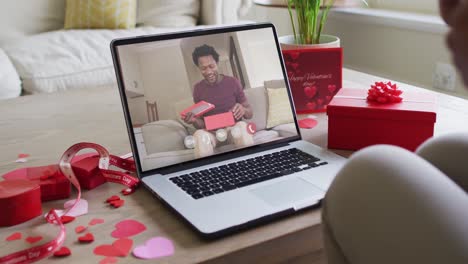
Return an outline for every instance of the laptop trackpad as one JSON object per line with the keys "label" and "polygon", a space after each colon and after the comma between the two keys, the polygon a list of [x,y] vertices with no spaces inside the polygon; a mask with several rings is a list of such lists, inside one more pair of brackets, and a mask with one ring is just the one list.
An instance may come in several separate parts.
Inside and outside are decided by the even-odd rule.
{"label": "laptop trackpad", "polygon": [[317,201],[323,198],[324,192],[316,187],[312,184],[300,178],[294,178],[269,185],[250,190],[255,196],[261,199],[269,204],[273,206],[282,206],[289,205],[293,206],[294,204],[304,200],[311,199],[316,199]]}

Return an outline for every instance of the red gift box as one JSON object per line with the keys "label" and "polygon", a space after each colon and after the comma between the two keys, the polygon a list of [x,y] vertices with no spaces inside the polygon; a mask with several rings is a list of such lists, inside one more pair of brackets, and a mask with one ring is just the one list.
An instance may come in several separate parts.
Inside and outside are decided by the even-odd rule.
{"label": "red gift box", "polygon": [[283,55],[286,66],[288,78],[295,107],[296,113],[300,114],[325,111],[326,107],[333,97],[342,87],[342,48],[326,48],[322,49],[307,49],[283,50]]}
{"label": "red gift box", "polygon": [[328,121],[328,148],[338,149],[357,150],[371,145],[380,144],[387,144],[399,146],[407,149],[413,151],[422,143],[433,135],[436,118],[436,108],[435,97],[431,94],[423,92],[405,92],[402,94],[403,100],[401,103],[381,104],[366,101],[367,90],[361,89],[341,89],[327,107]]}
{"label": "red gift box", "polygon": [[40,186],[35,182],[23,179],[19,179],[17,180],[6,180],[0,182],[0,207],[2,211],[0,215],[0,226],[10,226],[22,223],[42,214],[41,203],[41,195]]}
{"label": "red gift box", "polygon": [[72,162],[72,167],[76,177],[80,183],[80,187],[84,189],[93,189],[106,182],[107,182],[106,178],[102,174],[98,166],[99,162],[100,156],[94,155],[82,159],[77,161]]}

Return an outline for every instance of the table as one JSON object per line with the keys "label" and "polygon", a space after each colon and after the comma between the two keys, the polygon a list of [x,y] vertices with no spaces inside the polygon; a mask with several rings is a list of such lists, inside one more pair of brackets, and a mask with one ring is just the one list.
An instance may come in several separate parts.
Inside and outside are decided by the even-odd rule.
{"label": "table", "polygon": [[[175,256],[159,259],[159,263],[191,263],[195,262],[216,263],[236,263],[241,262],[258,263],[280,262],[297,263],[325,263],[320,225],[320,209],[311,209],[280,220],[214,241],[204,241],[178,217],[151,196],[148,191],[141,189],[132,195],[124,198],[126,202],[125,206],[117,209],[111,209],[103,202],[106,198],[119,192],[123,186],[107,183],[93,190],[84,192],[83,198],[89,201],[89,214],[78,218],[74,222],[67,224],[68,234],[64,244],[72,249],[72,256],[62,259],[53,258],[47,259],[54,263],[98,263],[102,258],[91,253],[97,245],[113,243],[114,239],[110,235],[116,223],[124,219],[135,219],[145,224],[149,230],[132,238],[135,246],[140,245],[153,236],[164,236],[173,240],[175,247]],[[85,141],[98,143],[106,147],[113,154],[127,154],[130,149],[118,92],[115,88],[108,87],[100,89],[88,89],[52,94],[26,96],[0,102],[0,175],[16,168],[56,163],[65,149],[75,143]],[[468,119],[468,101],[436,92],[440,107],[435,130],[436,135],[452,132],[468,130],[463,121]],[[18,241],[6,242],[4,238],[16,231],[21,231],[25,234],[42,235],[45,241],[53,237],[58,230],[43,224],[40,219],[12,227],[0,229],[0,256],[29,246],[24,240]],[[326,147],[327,137],[327,116],[323,113],[315,114],[319,122],[318,126],[311,130],[301,130],[305,139],[322,147]],[[344,69],[344,88],[367,88],[371,83],[385,79],[351,70]],[[87,225],[91,218],[105,218],[105,223],[89,228],[97,239],[92,243],[87,245],[75,244],[78,236],[73,230],[78,225]],[[43,207],[45,213],[47,208],[62,208],[64,200],[45,203]],[[18,153],[27,153],[31,155],[25,164],[15,163]],[[136,261],[135,257],[118,258],[118,263],[132,263]],[[340,155],[347,157],[352,152],[346,151],[332,150]],[[401,89],[421,89],[410,85],[400,84]]]}

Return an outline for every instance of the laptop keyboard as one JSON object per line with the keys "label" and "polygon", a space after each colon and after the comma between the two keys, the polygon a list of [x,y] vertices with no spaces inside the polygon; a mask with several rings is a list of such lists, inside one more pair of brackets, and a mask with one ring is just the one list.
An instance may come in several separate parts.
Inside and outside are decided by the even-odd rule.
{"label": "laptop keyboard", "polygon": [[291,174],[297,172],[328,164],[327,162],[321,161],[317,158],[298,149],[293,148],[249,159],[195,172],[175,177],[170,178],[171,181],[184,191],[195,199],[201,198],[247,186],[253,184],[272,179]]}

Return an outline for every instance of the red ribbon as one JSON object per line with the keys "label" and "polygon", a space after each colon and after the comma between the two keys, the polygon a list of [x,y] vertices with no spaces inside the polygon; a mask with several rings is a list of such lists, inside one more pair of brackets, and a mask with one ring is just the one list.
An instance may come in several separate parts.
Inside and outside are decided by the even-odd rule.
{"label": "red ribbon", "polygon": [[[72,169],[71,161],[76,154],[81,150],[90,148],[96,150],[100,156],[99,162],[98,166],[104,176],[108,181],[121,184],[127,186],[131,190],[123,190],[131,193],[135,191],[139,184],[139,180],[129,175],[119,171],[109,170],[109,165],[113,165],[120,168],[130,171],[135,171],[135,166],[132,162],[110,154],[105,148],[97,144],[91,143],[78,143],[66,150],[59,162],[59,167],[61,171],[72,184],[78,190],[78,194],[73,205],[64,212],[64,215],[74,208],[81,198],[81,188],[79,182]],[[0,263],[7,263],[11,264],[22,263],[30,263],[44,258],[50,255],[63,244],[66,236],[65,228],[60,218],[55,211],[55,209],[51,209],[46,216],[46,221],[51,224],[60,226],[60,231],[56,238],[51,241],[44,244],[10,254],[0,258]]]}

